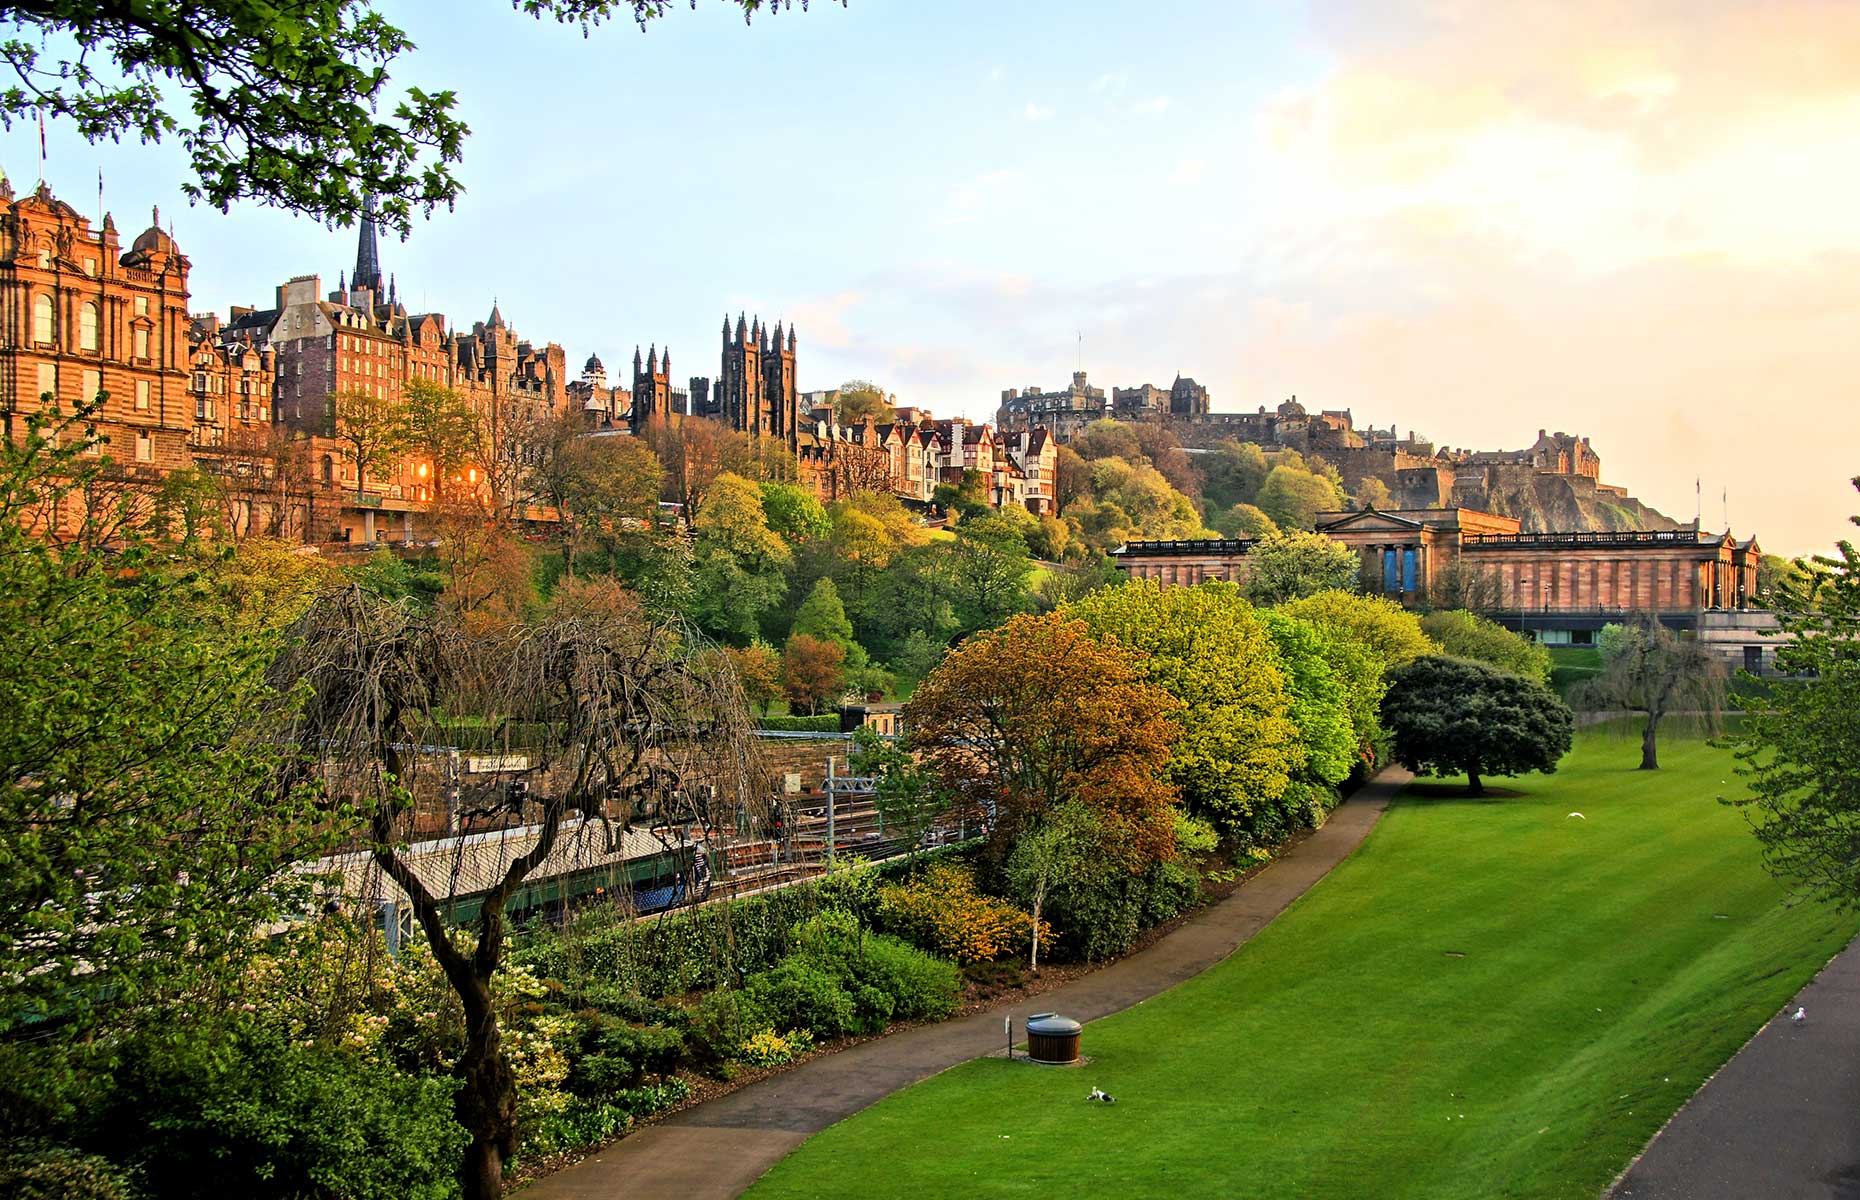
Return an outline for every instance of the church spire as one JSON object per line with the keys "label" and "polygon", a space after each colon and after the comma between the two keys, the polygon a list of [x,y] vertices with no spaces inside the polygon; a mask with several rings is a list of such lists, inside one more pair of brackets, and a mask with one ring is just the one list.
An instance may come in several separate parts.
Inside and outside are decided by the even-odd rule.
{"label": "church spire", "polygon": [[353,286],[357,289],[367,288],[373,291],[378,298],[384,292],[377,242],[374,193],[370,192],[364,195],[362,212],[359,224],[356,262],[353,274]]}

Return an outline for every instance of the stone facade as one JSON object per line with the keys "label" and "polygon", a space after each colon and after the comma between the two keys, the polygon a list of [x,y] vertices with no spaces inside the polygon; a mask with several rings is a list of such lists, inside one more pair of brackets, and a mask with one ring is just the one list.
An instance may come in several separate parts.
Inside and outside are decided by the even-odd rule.
{"label": "stone facade", "polygon": [[[1691,530],[1549,533],[1523,532],[1515,519],[1463,508],[1320,514],[1317,529],[1361,556],[1363,588],[1409,605],[1424,604],[1454,571],[1461,587],[1474,586],[1490,599],[1488,616],[1547,641],[1582,640],[1605,624],[1649,614],[1676,628],[1696,629],[1703,614],[1742,611],[1753,603],[1760,550],[1755,540]],[[1244,580],[1251,543],[1243,540],[1132,543],[1113,553],[1131,576],[1189,585],[1207,579]]]}
{"label": "stone facade", "polygon": [[111,459],[110,475],[130,487],[156,482],[167,472],[193,464],[189,444],[195,425],[195,398],[190,388],[191,354],[187,308],[189,263],[154,214],[150,226],[123,251],[112,216],[105,214],[99,227],[43,186],[18,198],[0,177],[0,417],[13,437],[23,436],[27,419],[53,405],[66,416],[92,404],[101,453]]}
{"label": "stone facade", "polygon": [[1071,386],[1065,391],[1047,393],[1032,385],[1024,390],[1008,389],[1003,391],[995,425],[1003,432],[1027,431],[1037,427],[1047,428],[1062,442],[1069,441],[1093,421],[1104,418],[1107,412],[1105,390],[1089,384],[1086,371],[1073,372]]}

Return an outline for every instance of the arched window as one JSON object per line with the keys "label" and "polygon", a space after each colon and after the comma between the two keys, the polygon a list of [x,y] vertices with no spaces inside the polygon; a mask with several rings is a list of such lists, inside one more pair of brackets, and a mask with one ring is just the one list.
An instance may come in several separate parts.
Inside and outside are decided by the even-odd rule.
{"label": "arched window", "polygon": [[97,351],[99,344],[98,309],[95,303],[86,302],[81,306],[79,325],[79,349],[89,351]]}
{"label": "arched window", "polygon": [[53,301],[49,295],[41,294],[33,299],[33,338],[36,343],[50,343],[53,339]]}
{"label": "arched window", "polygon": [[325,454],[321,461],[321,470],[322,480],[326,485],[334,482],[334,464],[331,456]]}

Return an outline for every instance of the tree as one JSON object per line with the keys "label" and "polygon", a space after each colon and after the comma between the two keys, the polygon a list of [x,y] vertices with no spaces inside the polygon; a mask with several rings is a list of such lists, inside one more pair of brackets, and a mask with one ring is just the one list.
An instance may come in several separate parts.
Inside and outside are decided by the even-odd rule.
{"label": "tree", "polygon": [[683,506],[687,520],[697,513],[706,492],[720,475],[731,474],[746,478],[762,474],[757,460],[757,448],[747,435],[709,418],[685,417],[675,422],[659,413],[648,422],[640,434],[659,458],[664,470],[664,497]]}
{"label": "tree", "polygon": [[769,527],[793,548],[827,536],[834,526],[814,492],[794,484],[764,481],[760,485],[763,510]]}
{"label": "tree", "polygon": [[1278,526],[1288,529],[1311,530],[1318,512],[1342,510],[1345,500],[1340,488],[1324,475],[1284,463],[1273,467],[1258,491],[1255,502]]}
{"label": "tree", "polygon": [[589,536],[612,555],[627,539],[652,536],[659,495],[663,485],[663,469],[657,457],[637,439],[621,437],[591,437],[573,415],[553,418],[540,427],[535,456],[528,473],[527,494],[557,511],[557,532],[567,574],[574,575],[576,543]]}
{"label": "tree", "polygon": [[1544,647],[1489,620],[1464,611],[1436,611],[1421,617],[1421,629],[1449,656],[1477,661],[1540,683],[1548,683],[1551,671],[1550,655]]}
{"label": "tree", "polygon": [[853,647],[857,645],[851,625],[832,579],[824,577],[818,580],[795,614],[790,633],[804,634],[839,645],[850,656]]}
{"label": "tree", "polygon": [[990,509],[987,480],[979,470],[964,468],[957,484],[940,484],[933,493],[933,503],[946,511],[953,511],[963,519],[988,513]]}
{"label": "tree", "polygon": [[825,702],[841,693],[845,689],[844,649],[836,643],[802,633],[790,636],[784,646],[782,657],[782,678],[784,691],[791,705],[810,714],[816,713]]}
{"label": "tree", "polygon": [[1011,519],[991,514],[963,521],[953,542],[938,547],[947,555],[947,586],[960,624],[967,629],[990,628],[1026,607],[1028,578],[1032,571],[1031,557],[1019,531]]}
{"label": "tree", "polygon": [[1226,536],[1260,540],[1279,532],[1278,526],[1258,507],[1249,503],[1238,503],[1223,511],[1217,512],[1210,518],[1210,525],[1219,532]]}
{"label": "tree", "polygon": [[1277,828],[1276,810],[1294,773],[1305,765],[1306,753],[1289,713],[1290,697],[1269,634],[1234,585],[1226,583],[1166,588],[1152,580],[1136,580],[1094,592],[1062,612],[1083,622],[1102,641],[1135,650],[1138,675],[1168,692],[1180,705],[1171,717],[1177,728],[1164,777],[1179,790],[1190,811],[1229,832],[1257,832]]}
{"label": "tree", "polygon": [[1494,571],[1482,571],[1461,557],[1457,557],[1433,570],[1433,578],[1427,583],[1427,603],[1436,609],[1463,610],[1478,615],[1483,615],[1499,608],[1501,596],[1498,574]]}
{"label": "tree", "polygon": [[451,389],[430,380],[416,379],[406,383],[399,415],[402,425],[402,451],[422,459],[430,470],[434,499],[442,501],[450,498],[448,485],[464,465],[472,460],[478,437],[478,420],[470,405]]}
{"label": "tree", "polygon": [[163,479],[155,497],[149,532],[160,538],[190,549],[202,536],[217,533],[223,511],[224,492],[218,479],[196,468],[188,467],[169,472]]}
{"label": "tree", "polygon": [[[362,844],[374,867],[404,895],[465,1016],[454,1112],[471,1138],[459,1170],[465,1200],[501,1197],[504,1165],[517,1141],[515,1076],[500,1033],[491,981],[505,962],[509,901],[550,855],[571,815],[606,825],[611,849],[630,820],[636,796],[701,823],[711,818],[702,789],[724,796],[758,778],[747,710],[731,672],[715,670],[715,656],[689,631],[650,620],[634,598],[612,583],[570,580],[539,619],[479,636],[467,635],[442,610],[426,615],[351,587],[330,593],[307,613],[273,675],[309,694],[293,735],[285,780],[310,779],[371,813]],[[521,775],[501,773],[488,805],[460,813],[463,834],[519,824],[523,837],[501,862],[469,928],[459,937],[446,924],[447,902],[415,868],[406,851],[416,796],[428,773],[444,770],[418,747],[485,743],[487,732],[502,761],[526,763]],[[503,785],[515,777],[530,785],[522,796]]]}
{"label": "tree", "polygon": [[1600,646],[1602,662],[1601,674],[1582,682],[1572,696],[1580,707],[1601,711],[1625,710],[1643,715],[1640,770],[1658,770],[1657,730],[1664,717],[1673,712],[1698,713],[1715,725],[1723,707],[1726,668],[1697,638],[1682,637],[1650,616],[1630,626],[1610,625],[1604,628]]}
{"label": "tree", "polygon": [[1055,500],[1057,508],[1063,512],[1078,498],[1089,495],[1091,476],[1089,463],[1070,445],[1059,445],[1056,452],[1055,483]]}
{"label": "tree", "polygon": [[1203,478],[1203,495],[1212,508],[1227,508],[1240,504],[1253,504],[1271,469],[1263,450],[1256,444],[1226,440],[1218,444],[1210,454],[1204,456],[1199,464]]}
{"label": "tree", "polygon": [[1109,419],[1099,419],[1091,422],[1072,442],[1078,453],[1087,460],[1118,458],[1133,466],[1143,463],[1145,458],[1135,425]]}
{"label": "tree", "polygon": [[888,395],[882,387],[868,380],[854,379],[843,383],[834,395],[834,418],[840,426],[853,426],[867,419],[874,425],[893,423],[895,412]]}
{"label": "tree", "polygon": [[848,496],[860,493],[890,493],[893,489],[892,459],[888,450],[874,440],[873,444],[839,441],[832,444],[833,470],[837,493]]}
{"label": "tree", "polygon": [[311,789],[274,785],[291,698],[264,679],[279,630],[244,613],[189,562],[175,562],[136,540],[105,552],[80,541],[50,542],[28,532],[25,514],[104,470],[78,423],[34,416],[0,436],[0,694],[0,959],[0,1034],[34,1022],[33,1040],[62,1045],[149,1019],[167,1020],[185,995],[195,1004],[222,992],[263,929],[309,902],[307,881],[288,872],[291,864],[326,850],[349,813],[319,806]]}
{"label": "tree", "polygon": [[1351,497],[1356,508],[1360,510],[1375,509],[1383,512],[1392,506],[1392,495],[1386,483],[1380,478],[1373,476],[1364,476],[1359,482]]}
{"label": "tree", "polygon": [[334,419],[333,436],[338,443],[340,456],[354,467],[356,474],[356,498],[365,499],[369,473],[393,462],[407,444],[407,429],[399,402],[383,398],[365,389],[350,389],[334,393],[330,398]]}
{"label": "tree", "polygon": [[897,739],[883,737],[867,725],[854,732],[854,750],[849,763],[854,774],[874,778],[874,804],[887,837],[907,839],[914,853],[935,820],[949,808],[949,796],[930,773],[924,770]]}
{"label": "tree", "polygon": [[717,475],[699,508],[694,522],[696,595],[693,612],[703,629],[744,643],[757,634],[760,614],[779,603],[787,588],[782,572],[792,557],[788,547],[766,524],[759,486],[743,476],[728,473]]}
{"label": "tree", "polygon": [[1860,551],[1843,539],[1833,555],[1818,555],[1791,578],[1780,579],[1775,602],[1784,635],[1774,655],[1777,669],[1802,678],[1773,682],[1738,703],[1745,717],[1729,739],[1749,795],[1732,803],[1747,810],[1767,870],[1807,894],[1850,910],[1860,903],[1860,855],[1855,855],[1855,828],[1860,825],[1860,773],[1854,766],[1855,747],[1860,745]]}
{"label": "tree", "polygon": [[1319,787],[1332,788],[1347,778],[1358,759],[1348,688],[1331,664],[1337,655],[1326,632],[1318,626],[1279,611],[1264,609],[1255,612],[1271,639],[1285,676],[1290,702],[1287,715],[1297,727],[1304,751],[1303,778]]}
{"label": "tree", "polygon": [[743,648],[725,647],[747,702],[765,715],[771,702],[782,696],[782,660],[767,643],[758,640]]}
{"label": "tree", "polygon": [[1006,875],[1029,910],[1032,928],[1029,958],[1029,971],[1038,972],[1042,915],[1048,895],[1060,881],[1089,872],[1099,841],[1099,832],[1090,813],[1079,801],[1069,801],[1057,807],[1043,823],[1018,839],[1006,863]]}
{"label": "tree", "polygon": [[[284,8],[257,0],[211,0],[183,5],[98,5],[77,0],[37,0],[7,9],[18,34],[3,49],[20,83],[0,96],[0,117],[8,125],[38,115],[69,118],[90,142],[177,138],[187,153],[194,178],[182,190],[224,211],[241,198],[345,225],[374,197],[384,225],[405,232],[414,207],[426,212],[455,202],[462,188],[451,167],[460,161],[467,127],[455,114],[456,92],[411,86],[397,99],[388,82],[406,76],[391,64],[413,44],[402,31],[360,0],[318,0],[312,8]],[[520,11],[582,28],[625,14],[643,27],[670,9],[669,0],[518,0]],[[746,14],[785,8],[785,0],[728,0]]]}
{"label": "tree", "polygon": [[1022,834],[1068,800],[1080,800],[1107,829],[1107,841],[1118,864],[1133,871],[1173,856],[1175,790],[1164,778],[1178,702],[1160,687],[1142,679],[1131,650],[1099,643],[1083,622],[1056,615],[1015,617],[999,629],[979,634],[952,653],[917,689],[905,708],[911,746],[953,795],[990,822],[990,846],[999,861]]}
{"label": "tree", "polygon": [[1289,601],[1283,607],[1288,614],[1332,627],[1366,647],[1390,667],[1398,666],[1425,654],[1438,653],[1438,648],[1422,629],[1418,616],[1385,597],[1360,595],[1341,590],[1333,590]]}
{"label": "tree", "polygon": [[1246,555],[1247,575],[1242,591],[1253,604],[1269,606],[1331,590],[1347,590],[1357,583],[1360,573],[1360,560],[1357,553],[1321,534],[1293,530],[1269,534],[1252,547]]}
{"label": "tree", "polygon": [[1420,774],[1467,774],[1469,795],[1484,795],[1483,776],[1514,775],[1533,770],[1551,774],[1573,741],[1573,717],[1567,706],[1542,684],[1477,662],[1429,654],[1391,672],[1389,692],[1383,702],[1383,719],[1393,738],[1393,757]]}
{"label": "tree", "polygon": [[1811,568],[1801,560],[1792,560],[1766,553],[1760,555],[1757,574],[1756,601],[1771,606],[1792,587],[1799,588],[1807,577]]}

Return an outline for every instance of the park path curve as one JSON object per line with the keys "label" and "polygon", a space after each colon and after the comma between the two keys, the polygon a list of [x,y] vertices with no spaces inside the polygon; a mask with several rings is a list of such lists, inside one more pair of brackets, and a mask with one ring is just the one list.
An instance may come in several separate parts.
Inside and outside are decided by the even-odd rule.
{"label": "park path curve", "polygon": [[[1005,1006],[942,1023],[919,1027],[857,1045],[686,1110],[609,1145],[579,1163],[540,1180],[518,1193],[520,1200],[732,1200],[811,1135],[924,1078],[1001,1049]],[[1325,825],[1225,898],[1138,953],[1022,1003],[1011,1011],[1022,1017],[1035,1010],[1053,1010],[1090,1022],[1151,998],[1222,961],[1357,848],[1411,775],[1391,766],[1333,811]]]}
{"label": "park path curve", "polygon": [[[1654,1138],[1609,1193],[1614,1200],[1860,1200],[1860,938],[1850,943],[1722,1068]],[[1799,1026],[1789,1018],[1800,1007],[1806,1018]]]}

